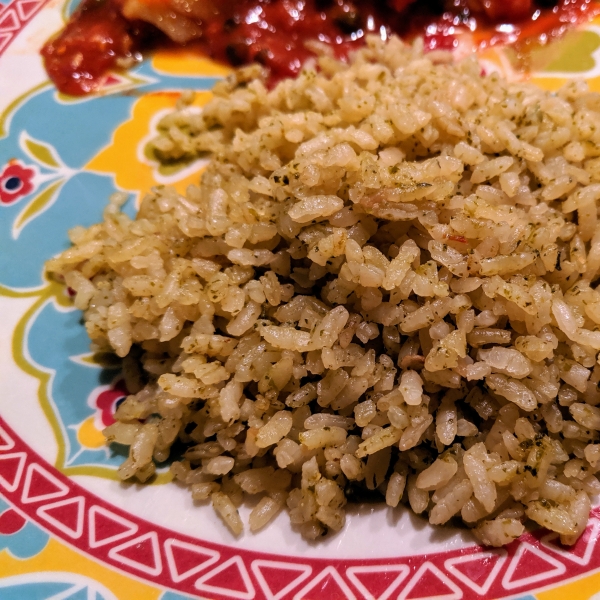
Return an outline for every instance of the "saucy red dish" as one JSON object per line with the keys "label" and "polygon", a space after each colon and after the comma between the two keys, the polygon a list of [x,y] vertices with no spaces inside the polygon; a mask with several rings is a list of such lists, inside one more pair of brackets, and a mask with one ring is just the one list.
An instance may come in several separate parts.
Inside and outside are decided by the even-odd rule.
{"label": "saucy red dish", "polygon": [[375,33],[384,37],[394,33],[407,38],[423,35],[427,49],[450,48],[456,43],[456,33],[467,30],[473,32],[479,44],[515,43],[527,38],[548,38],[562,34],[567,27],[597,14],[600,4],[590,0],[413,0],[240,0],[135,0],[84,0],[66,27],[43,47],[42,54],[48,74],[60,91],[72,95],[81,95],[96,90],[109,70],[127,66],[141,59],[142,52],[157,44],[192,43],[202,52],[215,59],[236,66],[252,62],[260,62],[269,68],[273,80],[297,74],[305,60],[314,55],[305,44],[307,40],[316,40],[332,46],[336,56],[343,56],[352,48],[362,44],[366,35]]}

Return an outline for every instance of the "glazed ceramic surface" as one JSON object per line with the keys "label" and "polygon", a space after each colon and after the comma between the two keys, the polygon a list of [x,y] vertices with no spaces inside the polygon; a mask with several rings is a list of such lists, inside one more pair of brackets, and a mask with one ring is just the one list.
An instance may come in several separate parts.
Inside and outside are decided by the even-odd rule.
{"label": "glazed ceramic surface", "polygon": [[[358,506],[350,511],[344,531],[313,545],[302,540],[291,528],[284,513],[264,531],[234,539],[209,506],[195,506],[188,491],[170,482],[168,464],[161,467],[153,485],[120,484],[115,472],[125,453],[105,445],[101,430],[113,422],[113,411],[126,393],[117,364],[108,357],[92,356],[80,313],[72,307],[67,290],[45,277],[44,261],[68,246],[67,230],[99,221],[108,196],[117,189],[130,195],[125,209],[132,216],[142,196],[155,184],[170,184],[182,191],[198,178],[201,162],[164,169],[144,151],[159,118],[173,107],[182,90],[195,89],[197,106],[207,102],[213,83],[228,70],[189,52],[159,51],[128,73],[108,75],[99,94],[77,99],[59,94],[47,80],[38,52],[47,37],[58,30],[75,7],[55,0],[0,0],[0,599],[174,600],[190,597],[245,600],[458,599],[516,597],[523,599],[600,599],[600,511],[594,510],[585,534],[572,549],[561,548],[553,534],[540,530],[501,550],[483,550],[460,530],[434,528],[402,508],[393,510],[382,504]],[[600,90],[600,20],[583,26],[530,57],[528,74],[519,69],[519,60],[511,49],[493,49],[479,54],[484,69],[500,71],[510,78],[529,78],[546,89],[555,89],[571,78],[587,78],[592,89]],[[469,39],[461,39],[458,52],[469,52]]]}

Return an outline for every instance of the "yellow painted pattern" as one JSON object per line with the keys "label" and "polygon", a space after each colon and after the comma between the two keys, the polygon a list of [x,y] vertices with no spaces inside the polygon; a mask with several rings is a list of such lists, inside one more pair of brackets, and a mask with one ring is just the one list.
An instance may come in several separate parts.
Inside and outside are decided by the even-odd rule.
{"label": "yellow painted pattern", "polygon": [[[532,82],[536,85],[545,90],[552,91],[556,91],[569,81],[565,78],[532,78]],[[596,92],[600,92],[600,78],[593,78],[586,80],[591,91]]]}
{"label": "yellow painted pattern", "polygon": [[567,78],[559,78],[550,77],[546,78],[532,78],[532,83],[547,91],[553,91],[557,90],[561,87],[567,82]]}
{"label": "yellow painted pattern", "polygon": [[[144,152],[146,144],[154,134],[152,126],[156,121],[157,115],[164,114],[173,109],[180,96],[180,92],[155,92],[144,95],[134,104],[132,116],[115,130],[110,144],[103,149],[86,165],[84,169],[114,175],[117,186],[128,191],[137,192],[141,197],[153,187],[165,182],[165,176],[161,175],[159,163],[146,157]],[[188,185],[199,182],[199,168],[182,168],[182,178],[175,173],[168,177],[168,183],[174,186],[180,193],[184,193]],[[193,106],[201,107],[212,97],[211,92],[198,92]]]}
{"label": "yellow painted pattern", "polygon": [[42,552],[27,560],[16,559],[5,550],[0,553],[0,577],[12,576],[47,571],[66,572],[85,576],[102,583],[107,588],[120,600],[157,600],[164,591],[160,588],[143,583],[133,578],[106,567],[85,555],[79,553],[54,538],[50,538],[49,542]]}
{"label": "yellow painted pattern", "polygon": [[96,426],[94,420],[94,416],[91,416],[81,424],[77,432],[77,438],[80,444],[85,447],[95,449],[103,447],[106,445],[106,440],[101,431]]}
{"label": "yellow painted pattern", "polygon": [[560,585],[550,590],[535,593],[537,600],[597,600],[600,598],[600,571],[593,574],[565,585]]}
{"label": "yellow painted pattern", "polygon": [[[18,367],[24,372],[39,380],[38,397],[42,409],[54,432],[58,445],[58,452],[54,465],[66,475],[86,474],[118,480],[118,477],[114,469],[103,467],[65,467],[65,448],[60,442],[62,436],[59,423],[52,408],[48,393],[48,383],[51,373],[41,369],[30,361],[26,355],[25,348],[25,342],[28,323],[32,320],[37,312],[42,309],[46,302],[53,301],[59,306],[68,307],[70,303],[64,292],[62,286],[55,282],[48,282],[46,286],[40,289],[35,295],[40,295],[22,317],[13,332],[12,347],[13,358]],[[4,289],[0,289],[1,294]]]}
{"label": "yellow painted pattern", "polygon": [[152,66],[157,72],[172,75],[196,77],[200,76],[207,77],[220,77],[228,75],[232,70],[227,67],[219,64],[202,56],[193,50],[189,49],[173,49],[169,50],[162,50],[155,53],[152,58]]}

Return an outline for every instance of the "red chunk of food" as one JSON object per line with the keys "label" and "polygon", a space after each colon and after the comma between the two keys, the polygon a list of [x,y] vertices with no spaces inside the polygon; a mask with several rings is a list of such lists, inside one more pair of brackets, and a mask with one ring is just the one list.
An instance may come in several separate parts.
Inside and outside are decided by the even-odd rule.
{"label": "red chunk of food", "polygon": [[476,12],[483,12],[490,19],[496,22],[500,21],[515,22],[526,18],[533,13],[532,0],[469,0],[469,7]]}
{"label": "red chunk of food", "polygon": [[468,243],[468,241],[464,236],[456,235],[448,235],[446,236],[448,240],[453,241],[464,244]]}
{"label": "red chunk of food", "polygon": [[424,34],[427,49],[452,49],[456,44],[456,34],[465,18],[469,21],[469,29],[482,28],[481,43],[487,43],[484,32],[489,29],[488,39],[500,44],[503,39],[496,29],[497,23],[512,23],[516,26],[509,42],[544,35],[546,40],[554,31],[563,32],[565,23],[573,23],[598,13],[600,3],[595,10],[587,9],[592,0],[447,0],[435,2],[418,0],[83,0],[83,4],[60,34],[45,45],[42,51],[47,72],[60,91],[77,96],[98,89],[105,74],[116,67],[122,67],[138,59],[137,51],[143,49],[148,32],[155,37],[163,34],[176,44],[194,43],[200,52],[234,66],[255,62],[265,65],[270,71],[271,82],[297,74],[306,60],[313,56],[310,41],[330,45],[337,58],[343,58],[349,50],[361,45],[368,34],[388,35],[394,33],[408,38]]}
{"label": "red chunk of food", "polygon": [[119,59],[133,59],[136,43],[133,38],[139,34],[136,26],[123,17],[118,6],[107,0],[93,0],[83,4],[58,37],[49,41],[42,50],[46,70],[58,89],[65,93],[77,95],[95,90],[102,75],[117,64]]}

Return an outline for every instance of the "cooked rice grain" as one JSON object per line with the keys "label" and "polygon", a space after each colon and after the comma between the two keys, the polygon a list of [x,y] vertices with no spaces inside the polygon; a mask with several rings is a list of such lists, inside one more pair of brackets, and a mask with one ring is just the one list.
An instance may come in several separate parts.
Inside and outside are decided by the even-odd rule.
{"label": "cooked rice grain", "polygon": [[113,195],[102,224],[71,231],[72,247],[47,265],[73,289],[95,349],[123,356],[132,393],[116,411],[117,422],[104,431],[108,440],[130,445],[130,455],[118,472],[123,479],[147,480],[175,443],[187,450],[172,465],[173,476],[191,488],[194,500],[209,500],[233,533],[240,534],[244,527],[237,509],[246,493],[260,496],[250,516],[250,530],[262,529],[286,504],[293,524],[308,539],[344,527],[346,492],[357,487],[377,490],[391,508],[403,503],[440,525],[459,515],[484,545],[503,546],[522,534],[528,519],[559,533],[564,543],[573,543],[586,526],[591,496],[599,492],[600,432],[600,292],[595,288],[600,266],[600,96],[574,81],[552,94],[526,84],[505,82],[496,74],[483,75],[475,59],[455,63],[398,41],[372,40],[345,65],[326,57],[268,91],[260,66],[244,68],[215,86],[214,97],[199,114],[182,100],[177,110],[162,119],[152,150],[161,161],[192,159],[208,151],[213,157],[198,186],[190,186],[185,198],[167,186],[155,188],[143,201],[135,221],[119,211],[125,195]]}

